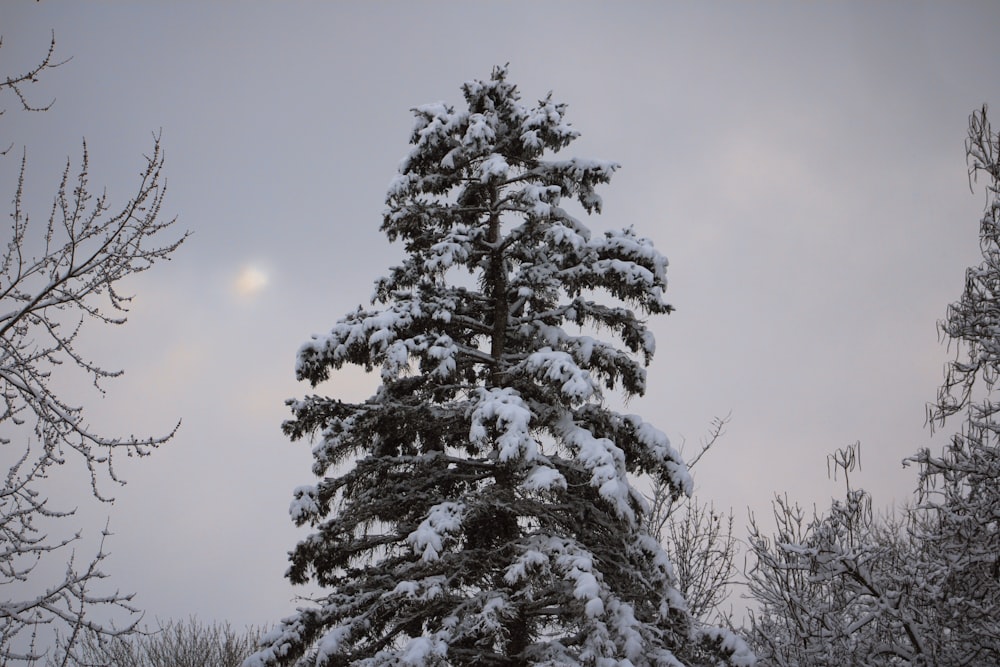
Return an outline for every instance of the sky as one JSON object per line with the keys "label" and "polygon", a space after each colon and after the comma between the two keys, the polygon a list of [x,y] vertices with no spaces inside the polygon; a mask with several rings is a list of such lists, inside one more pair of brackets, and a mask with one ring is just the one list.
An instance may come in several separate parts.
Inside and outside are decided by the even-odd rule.
{"label": "sky", "polygon": [[[372,283],[402,256],[378,231],[386,188],[408,148],[412,106],[433,101],[461,102],[460,85],[505,63],[528,104],[552,91],[581,135],[565,154],[615,160],[623,167],[603,190],[604,214],[587,220],[594,230],[632,225],[670,259],[668,297],[677,312],[651,322],[658,343],[646,396],[627,404],[692,454],[715,417],[730,416],[724,435],[693,471],[698,498],[732,510],[741,525],[752,510],[766,525],[774,493],[823,509],[843,488],[827,477],[826,454],[860,440],[863,468],[851,481],[872,491],[877,508],[907,502],[916,486],[916,472],[901,462],[922,447],[940,448],[950,429],[930,434],[923,421],[950,355],[935,326],[961,292],[965,268],[979,261],[977,232],[986,195],[970,192],[963,146],[969,114],[986,102],[1000,110],[999,4],[993,2],[763,3],[679,2],[256,2],[84,3],[48,1],[0,3],[0,73],[22,71],[41,58],[54,30],[57,58],[72,58],[33,87],[33,101],[55,104],[44,114],[21,114],[14,99],[1,99],[0,142],[18,147],[0,162],[2,199],[12,201],[21,147],[27,156],[26,201],[35,219],[44,220],[67,158],[77,165],[86,138],[93,183],[119,203],[131,194],[155,133],[161,133],[168,183],[164,213],[192,234],[170,261],[128,282],[135,299],[127,326],[86,331],[82,343],[91,358],[127,372],[97,396],[69,373],[56,379],[83,402],[92,423],[116,434],[163,434],[181,419],[179,434],[148,459],[120,461],[117,470],[128,482],[111,505],[92,503],[69,481],[52,490],[53,497],[78,510],[88,538],[110,522],[108,573],[152,619],[228,620],[235,626],[271,624],[294,609],[299,592],[283,579],[288,552],[305,533],[292,527],[287,511],[294,487],[312,482],[308,442],[290,443],[280,432],[285,400],[312,392],[293,378],[297,348],[370,297]],[[348,401],[368,397],[376,380],[346,369],[317,390]]]}

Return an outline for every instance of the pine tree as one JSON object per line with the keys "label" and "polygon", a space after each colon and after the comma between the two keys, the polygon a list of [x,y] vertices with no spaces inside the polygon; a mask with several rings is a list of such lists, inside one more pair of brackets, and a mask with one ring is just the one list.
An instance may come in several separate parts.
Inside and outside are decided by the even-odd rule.
{"label": "pine tree", "polygon": [[[405,247],[405,260],[376,282],[372,305],[345,316],[328,335],[314,336],[298,353],[296,375],[315,386],[347,363],[381,371],[381,385],[370,399],[354,404],[315,395],[289,402],[294,417],[283,425],[291,439],[313,438],[315,485],[296,489],[291,518],[315,530],[290,553],[292,583],[315,582],[328,591],[316,606],[301,610],[268,634],[246,665],[677,665],[732,654],[740,665],[752,662],[739,639],[722,631],[695,629],[675,586],[670,564],[660,545],[641,527],[645,504],[628,475],[646,473],[665,481],[675,494],[688,493],[692,484],[684,464],[663,433],[636,416],[616,413],[605,404],[605,392],[642,395],[655,339],[633,308],[646,315],[667,313],[665,258],[631,229],[594,235],[562,205],[574,197],[588,214],[601,211],[596,185],[607,183],[619,165],[607,161],[551,158],[579,135],[564,119],[566,106],[547,97],[529,109],[502,67],[488,80],[463,85],[466,110],[439,103],[416,107],[411,149],[389,189],[382,230]],[[614,335],[621,347],[586,334],[599,330]]]}
{"label": "pine tree", "polygon": [[966,148],[970,166],[970,181],[983,174],[987,179],[988,204],[980,223],[981,265],[968,269],[962,297],[948,308],[946,320],[939,325],[943,336],[956,345],[957,357],[946,367],[946,376],[935,403],[928,407],[928,420],[932,427],[941,427],[950,416],[961,414],[963,422],[943,454],[937,457],[925,449],[914,457],[921,471],[921,509],[925,514],[921,536],[928,566],[926,577],[920,583],[928,600],[936,603],[928,609],[942,643],[935,649],[937,665],[1000,664],[1000,418],[1000,400],[996,395],[1000,369],[1000,134],[992,132],[985,107],[971,115]]}

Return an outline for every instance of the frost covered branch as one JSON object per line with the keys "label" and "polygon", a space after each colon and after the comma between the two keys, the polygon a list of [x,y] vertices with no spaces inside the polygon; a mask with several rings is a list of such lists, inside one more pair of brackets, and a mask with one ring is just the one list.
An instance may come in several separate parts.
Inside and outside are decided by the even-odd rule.
{"label": "frost covered branch", "polygon": [[927,405],[927,421],[932,434],[959,413],[957,428],[939,454],[925,447],[904,462],[919,468],[919,484],[914,505],[903,508],[899,516],[877,517],[873,512],[869,493],[852,485],[851,474],[861,462],[857,445],[841,450],[829,458],[829,473],[843,478],[844,494],[823,514],[814,511],[810,519],[800,507],[779,496],[773,504],[777,531],[769,537],[752,521],[750,543],[753,561],[748,574],[750,592],[760,606],[751,618],[751,640],[763,661],[776,665],[986,665],[1000,662],[1000,452],[998,415],[1000,406],[995,394],[1000,367],[1000,135],[991,129],[985,106],[971,114],[966,148],[971,186],[980,176],[986,179],[987,206],[978,226],[982,263],[966,269],[964,290],[939,324],[940,333],[954,351],[935,401]]}
{"label": "frost covered branch", "polygon": [[[85,475],[94,498],[110,501],[104,485],[123,483],[114,469],[114,455],[144,456],[174,436],[177,426],[161,437],[112,436],[91,426],[77,397],[70,398],[64,385],[76,373],[103,395],[103,382],[122,374],[87,357],[77,344],[82,331],[95,325],[124,325],[131,297],[121,290],[123,281],[170,257],[187,236],[171,234],[175,219],[161,219],[166,187],[160,136],[154,134],[151,154],[147,156],[132,197],[119,206],[112,203],[105,192],[94,194],[89,185],[89,153],[85,142],[78,168],[67,160],[46,221],[40,225],[31,220],[26,208],[27,151],[21,159],[7,234],[0,238],[3,250],[0,270],[0,464],[7,467],[0,488],[0,664],[54,659],[58,650],[64,663],[83,634],[113,637],[132,628],[132,621],[119,628],[90,614],[91,608],[117,609],[132,617],[137,612],[129,603],[131,596],[119,593],[99,594],[92,589],[107,576],[101,568],[106,556],[103,531],[97,553],[82,566],[76,550],[83,533],[59,537],[52,533],[69,525],[76,510],[51,507],[47,492],[57,474]],[[0,91],[12,91],[25,111],[44,111],[50,107],[31,105],[24,90],[44,72],[65,62],[54,61],[54,38],[44,59],[29,71],[0,81]],[[49,573],[60,557],[66,562],[62,576]],[[46,633],[60,637],[59,647],[40,639]]]}
{"label": "frost covered branch", "polygon": [[777,531],[771,538],[764,535],[755,519],[751,520],[750,548],[753,561],[747,574],[750,592],[761,607],[751,614],[751,638],[760,657],[774,665],[826,665],[857,664],[869,665],[922,664],[931,657],[926,640],[934,631],[911,593],[920,577],[919,545],[910,536],[912,516],[907,512],[902,519],[878,519],[872,512],[870,494],[850,485],[849,475],[861,460],[857,443],[828,456],[831,478],[843,477],[845,500],[834,500],[827,514],[814,513],[808,521],[802,509],[780,496],[772,504]]}

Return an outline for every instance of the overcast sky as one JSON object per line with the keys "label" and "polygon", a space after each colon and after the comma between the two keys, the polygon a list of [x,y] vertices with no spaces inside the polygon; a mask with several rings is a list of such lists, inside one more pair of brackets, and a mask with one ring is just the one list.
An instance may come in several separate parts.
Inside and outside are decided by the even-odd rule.
{"label": "overcast sky", "polygon": [[[968,115],[986,101],[1000,111],[999,3],[833,3],[593,2],[84,3],[47,1],[0,3],[0,73],[24,70],[43,55],[53,29],[59,58],[73,57],[33,89],[33,100],[56,103],[46,114],[20,114],[13,99],[1,100],[0,143],[19,147],[0,162],[4,203],[12,199],[17,155],[27,145],[27,197],[34,219],[43,220],[66,158],[78,160],[83,137],[90,151],[92,185],[105,185],[114,203],[131,195],[154,133],[162,130],[169,190],[164,211],[193,234],[172,260],[129,283],[137,296],[128,326],[87,336],[87,351],[107,366],[127,369],[104,398],[87,396],[91,421],[117,433],[161,434],[183,419],[179,435],[151,458],[119,464],[127,480],[113,507],[80,505],[91,536],[111,517],[110,574],[154,618],[228,619],[237,625],[271,623],[292,610],[295,592],[283,579],[287,554],[299,536],[286,515],[293,487],[312,482],[308,443],[289,443],[280,432],[285,400],[311,391],[293,380],[294,355],[300,344],[370,297],[372,282],[401,257],[378,231],[386,187],[406,151],[413,105],[440,100],[461,103],[460,85],[505,62],[528,104],[552,90],[582,134],[567,154],[616,160],[624,166],[603,190],[605,213],[589,221],[594,229],[633,225],[671,259],[669,298],[678,311],[653,323],[658,342],[647,396],[628,405],[692,450],[715,416],[732,415],[725,437],[694,471],[698,495],[745,518],[748,508],[765,515],[774,492],[823,507],[841,489],[826,477],[826,453],[861,440],[864,469],[854,480],[872,491],[879,507],[907,500],[917,480],[900,462],[921,446],[941,447],[947,434],[924,429],[924,405],[934,397],[948,353],[937,337],[936,322],[961,292],[965,267],[978,261],[978,222],[986,197],[969,192],[963,147]],[[359,372],[347,370],[321,388],[329,395],[360,400],[375,386]]]}

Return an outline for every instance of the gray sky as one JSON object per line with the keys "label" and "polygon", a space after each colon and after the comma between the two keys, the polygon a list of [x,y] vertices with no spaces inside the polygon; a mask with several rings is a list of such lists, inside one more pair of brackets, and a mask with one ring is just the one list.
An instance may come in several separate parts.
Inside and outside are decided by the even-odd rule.
{"label": "gray sky", "polygon": [[[977,230],[985,195],[969,193],[963,147],[968,114],[985,101],[1000,111],[998,3],[680,3],[654,2],[84,3],[48,1],[0,4],[0,71],[7,75],[40,59],[54,28],[59,57],[73,57],[34,89],[34,100],[57,102],[47,114],[18,114],[11,99],[0,122],[0,143],[27,144],[29,201],[35,220],[43,220],[67,156],[77,161],[84,136],[89,144],[93,185],[106,185],[113,202],[130,196],[153,132],[161,128],[169,183],[166,211],[194,234],[173,260],[130,283],[137,296],[129,326],[85,339],[90,355],[127,372],[103,398],[88,396],[91,421],[117,433],[163,433],[182,417],[180,435],[150,459],[119,464],[128,482],[113,507],[81,505],[81,515],[95,533],[111,516],[110,573],[153,618],[228,619],[237,625],[270,623],[292,610],[295,592],[283,579],[287,553],[299,535],[286,516],[293,487],[311,482],[309,444],[288,442],[279,431],[287,399],[310,391],[293,380],[294,355],[299,345],[369,298],[372,282],[401,256],[378,232],[385,189],[407,147],[413,105],[439,100],[461,102],[459,86],[505,62],[529,104],[552,90],[582,134],[568,154],[616,160],[624,166],[604,191],[605,214],[590,221],[594,229],[633,224],[670,258],[670,298],[678,312],[654,322],[658,343],[648,395],[627,405],[691,449],[717,415],[733,414],[724,438],[695,470],[697,493],[743,518],[748,507],[764,515],[775,491],[822,508],[841,488],[826,478],[825,454],[860,439],[864,468],[855,481],[872,490],[880,507],[907,499],[917,479],[900,461],[921,446],[940,447],[946,434],[929,435],[923,424],[925,403],[935,395],[947,354],[934,325],[961,291],[965,266],[978,262]],[[339,398],[364,398],[375,381],[347,370],[320,389]],[[15,158],[0,160],[4,202],[13,197]]]}

